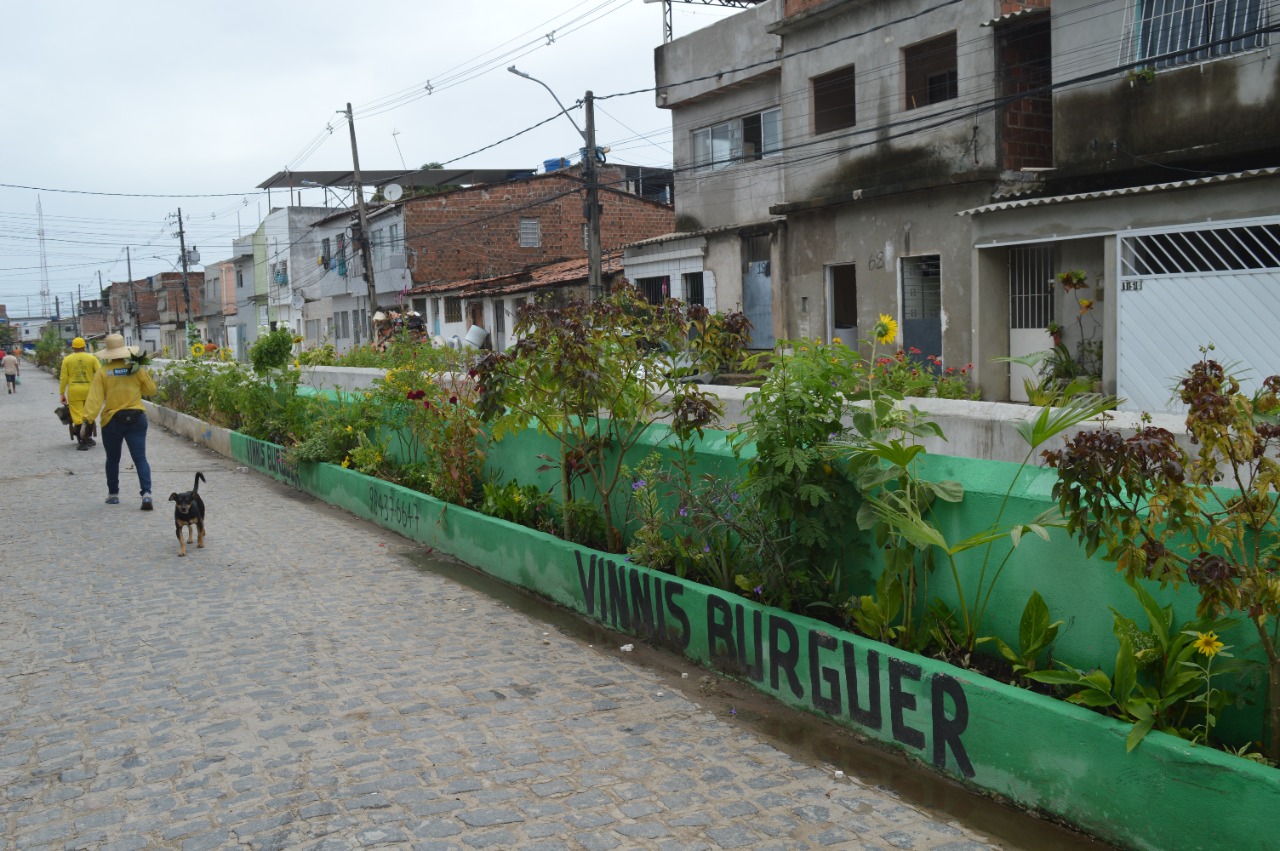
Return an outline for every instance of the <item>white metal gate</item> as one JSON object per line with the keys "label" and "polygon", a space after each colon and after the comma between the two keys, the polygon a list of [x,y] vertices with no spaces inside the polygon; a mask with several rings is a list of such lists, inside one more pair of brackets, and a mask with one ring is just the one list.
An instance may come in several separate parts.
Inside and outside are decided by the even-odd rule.
{"label": "white metal gate", "polygon": [[[1008,261],[1009,271],[1010,328],[1009,353],[1011,357],[1022,357],[1051,348],[1052,340],[1046,328],[1054,318],[1053,289],[1051,283],[1053,276],[1053,246],[1027,246],[1010,248]],[[1018,364],[1010,364],[1010,400],[1020,402],[1028,402],[1025,380],[1037,381],[1037,370]]]}
{"label": "white metal gate", "polygon": [[1173,397],[1176,384],[1189,366],[1201,358],[1200,346],[1214,345],[1212,358],[1237,373],[1247,393],[1254,391],[1266,376],[1280,373],[1280,260],[1280,220],[1261,220],[1252,223],[1119,237],[1119,282],[1117,295],[1117,390],[1124,410],[1179,411],[1185,407]]}

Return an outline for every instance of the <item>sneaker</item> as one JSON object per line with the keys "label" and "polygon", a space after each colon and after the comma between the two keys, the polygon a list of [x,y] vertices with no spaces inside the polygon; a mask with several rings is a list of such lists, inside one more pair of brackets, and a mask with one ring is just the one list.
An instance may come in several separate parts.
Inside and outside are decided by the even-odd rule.
{"label": "sneaker", "polygon": [[149,511],[153,510],[153,503],[151,493],[144,493],[142,499],[141,510],[145,511]]}
{"label": "sneaker", "polygon": [[110,494],[106,499],[106,504],[110,504],[112,505],[119,504],[120,502],[119,496],[115,494]]}

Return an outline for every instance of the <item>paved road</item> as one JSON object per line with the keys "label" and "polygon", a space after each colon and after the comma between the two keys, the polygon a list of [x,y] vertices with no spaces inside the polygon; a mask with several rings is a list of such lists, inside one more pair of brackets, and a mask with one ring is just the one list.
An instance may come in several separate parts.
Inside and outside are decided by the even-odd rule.
{"label": "paved road", "polygon": [[[147,438],[158,510],[140,512],[133,469],[122,469],[122,505],[107,506],[102,451],[78,452],[54,416],[56,381],[28,367],[18,394],[0,396],[0,789],[0,848],[180,849],[513,848],[531,849],[695,848],[905,848],[962,851],[993,846],[992,839],[884,791],[795,758],[676,690],[612,646],[593,645],[449,579],[414,567],[418,547],[154,427]],[[189,488],[196,470],[207,476],[208,546],[179,559],[166,495]]]}

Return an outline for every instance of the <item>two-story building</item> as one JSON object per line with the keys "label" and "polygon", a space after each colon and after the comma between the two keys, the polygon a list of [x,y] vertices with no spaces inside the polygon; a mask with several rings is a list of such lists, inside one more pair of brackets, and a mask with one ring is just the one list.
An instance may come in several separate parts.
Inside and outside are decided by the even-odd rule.
{"label": "two-story building", "polygon": [[[1277,318],[1275,168],[1280,150],[1277,73],[1268,56],[1269,25],[1280,16],[1277,0],[1055,0],[964,0],[941,4],[918,0],[769,0],[657,49],[657,102],[673,112],[678,234],[627,248],[627,277],[662,279],[673,294],[697,291],[718,309],[742,308],[754,322],[753,345],[766,349],[782,338],[864,339],[879,313],[901,320],[900,345],[955,366],[972,362],[986,398],[1017,398],[1021,375],[991,358],[1047,349],[1053,327],[1078,354],[1083,344],[1100,347],[1103,386],[1129,398],[1131,407],[1163,408],[1173,379],[1211,338],[1226,360],[1238,360],[1263,375],[1278,371],[1275,337],[1261,332]],[[1088,289],[1068,292],[1054,282],[1058,272],[1084,270]]]}
{"label": "two-story building", "polygon": [[[447,337],[477,326],[509,345],[518,297],[512,298],[513,286],[523,292],[520,276],[538,283],[528,290],[575,288],[577,273],[570,268],[548,269],[558,264],[588,258],[588,226],[584,214],[585,185],[580,164],[492,185],[479,185],[402,201],[405,239],[414,286],[411,307],[421,314],[429,332]],[[598,169],[602,255],[606,258],[626,244],[670,233],[674,228],[674,213],[662,189],[652,198],[645,188],[663,186],[662,172],[654,170],[649,184],[622,167],[604,166]],[[616,270],[610,266],[607,279],[614,280]]]}

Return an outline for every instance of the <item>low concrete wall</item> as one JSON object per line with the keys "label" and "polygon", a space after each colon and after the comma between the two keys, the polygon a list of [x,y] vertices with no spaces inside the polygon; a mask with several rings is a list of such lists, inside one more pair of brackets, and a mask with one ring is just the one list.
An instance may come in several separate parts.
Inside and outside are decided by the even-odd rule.
{"label": "low concrete wall", "polygon": [[[1019,464],[1027,457],[1028,447],[1012,426],[1016,423],[1036,415],[1040,409],[1020,404],[929,398],[912,398],[904,401],[903,406],[914,406],[934,420],[946,436],[945,440],[930,436],[918,440],[931,453],[977,459],[1011,461]],[[373,382],[386,374],[383,369],[332,367],[303,367],[301,383],[318,389],[335,389],[349,392],[373,387]],[[719,427],[728,431],[746,421],[746,400],[756,388],[734,385],[709,385],[708,389],[720,400],[724,411]],[[1184,417],[1172,414],[1151,414],[1151,424],[1169,430],[1188,451],[1195,452],[1186,433]],[[1139,413],[1113,412],[1108,424],[1127,437],[1141,426]],[[1051,445],[1041,447],[1029,461],[1033,466],[1045,465],[1039,451],[1061,447],[1063,438],[1057,438]],[[1101,425],[1101,421],[1089,421],[1063,436]]]}
{"label": "low concrete wall", "polygon": [[227,457],[233,457],[230,439],[231,431],[225,428],[210,425],[201,420],[165,407],[160,406],[144,400],[148,421]]}
{"label": "low concrete wall", "polygon": [[393,531],[453,555],[502,580],[529,589],[619,631],[647,637],[705,665],[721,668],[790,706],[813,712],[900,750],[924,764],[1025,807],[1057,817],[1101,838],[1135,849],[1216,849],[1266,846],[1280,808],[1280,772],[1156,731],[1132,752],[1124,751],[1129,726],[1082,708],[1021,689],[724,592],[631,564],[620,557],[590,550],[535,531],[440,502],[422,494],[330,464],[292,466],[281,447],[231,433],[231,451],[238,461]]}

